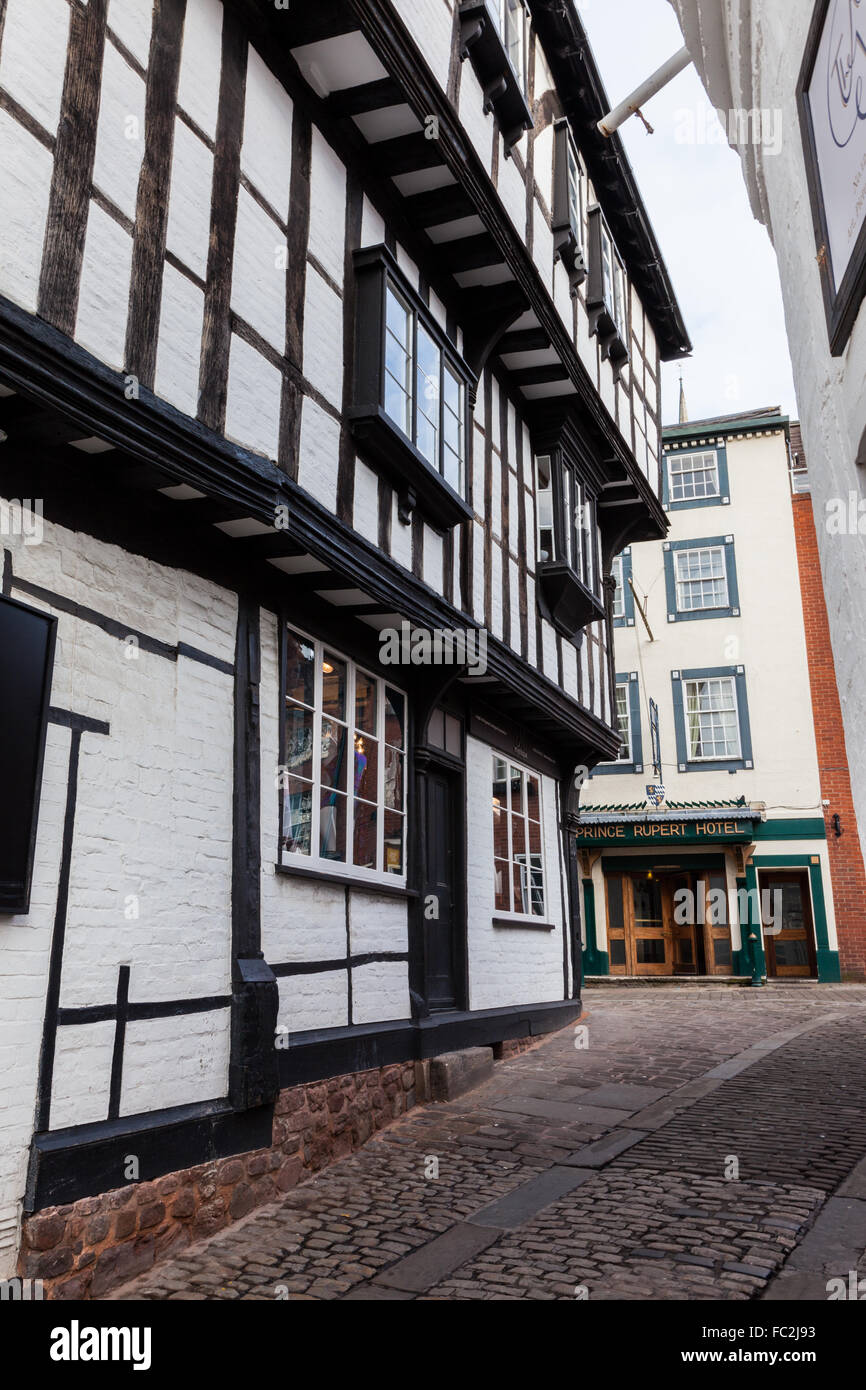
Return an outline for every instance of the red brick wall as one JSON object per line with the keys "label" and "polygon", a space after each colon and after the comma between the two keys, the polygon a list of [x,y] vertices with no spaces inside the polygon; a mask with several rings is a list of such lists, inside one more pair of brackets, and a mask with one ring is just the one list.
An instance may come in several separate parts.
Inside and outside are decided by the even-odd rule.
{"label": "red brick wall", "polygon": [[416,1103],[416,1063],[409,1062],[286,1089],[279,1095],[275,1108],[271,1148],[227,1158],[105,1193],[64,1206],[45,1209],[25,1220],[19,1269],[22,1277],[42,1280],[47,1299],[85,1299],[99,1296],[152,1267],[157,1260],[211,1235],[261,1205],[271,1202],[332,1162],[351,1153]]}
{"label": "red brick wall", "polygon": [[[831,803],[824,811],[843,978],[866,979],[866,879],[850,785],[845,737],[836,677],[811,498],[809,494],[799,494],[792,497],[796,539],[822,797]],[[833,826],[833,814],[839,814],[844,834],[837,839]]]}

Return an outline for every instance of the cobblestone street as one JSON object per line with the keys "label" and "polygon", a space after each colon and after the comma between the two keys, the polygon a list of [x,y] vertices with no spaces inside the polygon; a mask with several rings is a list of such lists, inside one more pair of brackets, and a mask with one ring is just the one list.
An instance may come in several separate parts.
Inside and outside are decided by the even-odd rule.
{"label": "cobblestone street", "polygon": [[847,1278],[866,1250],[866,986],[775,985],[765,990],[708,987],[593,989],[585,994],[586,1048],[578,1048],[573,1026],[495,1068],[493,1078],[460,1100],[418,1107],[352,1156],[220,1234],[182,1253],[110,1295],[118,1299],[684,1299],[825,1298],[828,1278]]}

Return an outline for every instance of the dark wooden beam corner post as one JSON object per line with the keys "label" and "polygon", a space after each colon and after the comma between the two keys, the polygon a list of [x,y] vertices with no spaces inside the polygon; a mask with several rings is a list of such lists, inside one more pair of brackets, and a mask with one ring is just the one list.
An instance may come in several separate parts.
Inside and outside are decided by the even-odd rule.
{"label": "dark wooden beam corner post", "polygon": [[261,895],[260,654],[259,607],[244,596],[239,594],[235,673],[235,725],[233,819],[232,928],[232,1017],[228,1099],[235,1110],[246,1110],[271,1103],[279,1092],[279,1071],[275,1040],[279,999],[277,981],[261,950]]}

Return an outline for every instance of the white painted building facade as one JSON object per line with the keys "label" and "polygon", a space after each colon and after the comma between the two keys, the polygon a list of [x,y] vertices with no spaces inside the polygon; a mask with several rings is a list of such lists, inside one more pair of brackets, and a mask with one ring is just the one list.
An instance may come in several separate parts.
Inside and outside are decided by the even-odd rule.
{"label": "white painted building facade", "polygon": [[[672,0],[691,54],[716,109],[740,117],[766,111],[783,133],[779,149],[752,138],[737,145],[752,211],[767,228],[777,256],[804,444],[811,464],[811,482],[836,668],[850,755],[850,770],[862,844],[866,810],[866,761],[862,740],[866,703],[860,675],[866,619],[866,529],[863,476],[866,459],[866,314],[861,303],[866,280],[862,171],[866,152],[866,125],[851,93],[866,77],[866,20],[859,5],[839,0]],[[841,120],[838,142],[829,135],[836,112]],[[743,120],[725,120],[726,130],[741,131]],[[817,133],[816,156],[812,157],[810,127]],[[832,224],[842,223],[841,238]]]}
{"label": "white painted building facade", "polygon": [[[791,496],[788,420],[776,409],[665,428],[664,498],[671,525],[666,540],[632,545],[616,560],[616,684],[622,743],[619,760],[597,767],[583,793],[577,834],[584,887],[584,941],[586,974],[793,976],[839,979],[839,956],[816,742]],[[781,893],[781,930],[748,943],[754,921],[738,891]],[[683,888],[694,894],[702,921],[678,921],[674,894]],[[702,903],[709,892],[722,893],[717,924]],[[649,793],[661,785],[665,802],[654,806]]]}
{"label": "white painted building facade", "polygon": [[[50,10],[13,0],[0,8],[0,416],[6,738],[26,753],[6,816],[28,832],[0,868],[0,1010],[4,1053],[0,1195],[0,1277],[14,1270],[22,1215],[107,1190],[135,1139],[146,1177],[267,1144],[279,1089],[559,1027],[579,1012],[579,910],[566,820],[578,767],[614,753],[609,566],[624,540],[664,533],[659,470],[659,362],[688,350],[688,339],[623,151],[585,135],[607,99],[571,7],[342,0],[288,11],[215,0],[52,0]],[[406,626],[411,636],[441,630],[484,639],[485,666],[387,664],[380,635]],[[14,642],[29,653],[32,706],[14,700]],[[571,102],[576,63],[585,80],[579,110]]]}

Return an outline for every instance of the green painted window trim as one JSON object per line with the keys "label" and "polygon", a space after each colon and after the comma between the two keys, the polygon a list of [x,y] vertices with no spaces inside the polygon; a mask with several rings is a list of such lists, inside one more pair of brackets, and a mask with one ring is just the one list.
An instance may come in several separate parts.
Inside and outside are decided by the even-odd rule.
{"label": "green painted window trim", "polygon": [[[687,445],[684,440],[682,448],[665,450],[662,472],[662,504],[665,511],[672,512],[730,505],[730,493],[727,451],[727,444],[718,444],[714,438],[693,447],[690,441]],[[719,485],[719,495],[714,497],[672,501],[670,495],[669,462],[671,458],[696,453],[707,453],[714,452],[717,456],[717,466]]]}

